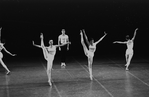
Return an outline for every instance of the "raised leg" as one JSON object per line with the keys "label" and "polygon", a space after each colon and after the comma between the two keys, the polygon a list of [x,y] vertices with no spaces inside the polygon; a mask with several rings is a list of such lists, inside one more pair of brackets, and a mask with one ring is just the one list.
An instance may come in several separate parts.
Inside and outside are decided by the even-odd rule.
{"label": "raised leg", "polygon": [[81,43],[83,47],[84,52],[87,57],[88,54],[88,50],[84,42],[83,35],[84,34],[80,33],[81,37]]}
{"label": "raised leg", "polygon": [[43,38],[42,34],[41,36],[41,46],[43,51],[44,57],[47,61],[48,58],[48,53],[44,45]]}

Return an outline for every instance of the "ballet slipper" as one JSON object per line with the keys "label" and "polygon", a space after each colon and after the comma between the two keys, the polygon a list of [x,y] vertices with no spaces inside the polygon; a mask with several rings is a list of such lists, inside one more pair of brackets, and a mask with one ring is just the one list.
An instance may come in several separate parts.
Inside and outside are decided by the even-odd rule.
{"label": "ballet slipper", "polygon": [[8,72],[5,74],[9,75],[10,73],[10,71],[6,71]]}
{"label": "ballet slipper", "polygon": [[51,87],[52,85],[52,84],[50,80],[48,82]]}

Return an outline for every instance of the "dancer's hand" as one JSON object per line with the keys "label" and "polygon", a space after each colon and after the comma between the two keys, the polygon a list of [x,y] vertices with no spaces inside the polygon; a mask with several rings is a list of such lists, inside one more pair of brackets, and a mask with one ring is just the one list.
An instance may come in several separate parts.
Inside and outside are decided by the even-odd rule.
{"label": "dancer's hand", "polygon": [[138,29],[137,27],[135,31],[139,30]]}
{"label": "dancer's hand", "polygon": [[69,47],[66,49],[69,50]]}
{"label": "dancer's hand", "polygon": [[117,41],[116,41],[112,43],[117,43]]}
{"label": "dancer's hand", "polygon": [[41,33],[40,38],[43,39],[43,33]]}
{"label": "dancer's hand", "polygon": [[16,54],[12,54],[12,56],[16,56]]}
{"label": "dancer's hand", "polygon": [[69,44],[71,44],[71,42],[66,43]]}
{"label": "dancer's hand", "polygon": [[0,31],[2,28],[3,27],[0,27]]}
{"label": "dancer's hand", "polygon": [[33,45],[35,45],[34,42],[35,41],[32,41]]}
{"label": "dancer's hand", "polygon": [[105,35],[108,35],[106,34],[108,33],[104,32]]}
{"label": "dancer's hand", "polygon": [[61,51],[61,48],[59,46],[59,51]]}
{"label": "dancer's hand", "polygon": [[80,35],[83,35],[82,30],[80,30]]}

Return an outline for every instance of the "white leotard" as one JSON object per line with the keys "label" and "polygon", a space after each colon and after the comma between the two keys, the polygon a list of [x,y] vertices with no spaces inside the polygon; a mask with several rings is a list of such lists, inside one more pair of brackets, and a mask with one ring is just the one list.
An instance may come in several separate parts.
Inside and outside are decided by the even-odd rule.
{"label": "white leotard", "polygon": [[126,54],[133,54],[133,48],[134,44],[132,40],[128,40],[127,43],[127,47]]}
{"label": "white leotard", "polygon": [[89,48],[88,53],[88,57],[93,57],[94,55],[95,50],[96,52],[96,46],[93,42],[93,45],[90,45]]}
{"label": "white leotard", "polygon": [[2,45],[4,44],[0,43],[0,58],[3,58],[3,55],[1,51],[3,49]]}
{"label": "white leotard", "polygon": [[68,35],[60,35],[59,37],[61,45],[62,44],[66,44],[68,39]]}
{"label": "white leotard", "polygon": [[56,46],[52,45],[54,46],[51,46],[47,47],[48,53],[48,58],[52,60],[53,60],[56,53]]}

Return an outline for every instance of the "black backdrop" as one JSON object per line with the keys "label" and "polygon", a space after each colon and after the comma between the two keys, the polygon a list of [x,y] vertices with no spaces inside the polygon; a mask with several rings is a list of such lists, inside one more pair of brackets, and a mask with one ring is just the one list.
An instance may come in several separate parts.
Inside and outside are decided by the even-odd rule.
{"label": "black backdrop", "polygon": [[[0,0],[0,26],[3,27],[2,32],[2,42],[6,42],[5,47],[11,52],[17,53],[19,59],[20,58],[38,57],[42,57],[42,51],[37,48],[32,46],[33,39],[38,45],[40,42],[39,36],[41,32],[44,33],[45,39],[45,44],[48,45],[48,40],[53,39],[55,44],[57,45],[58,37],[61,33],[61,29],[66,29],[66,34],[68,34],[71,42],[69,54],[72,56],[80,57],[84,57],[83,49],[80,42],[80,29],[85,29],[87,34],[89,38],[94,38],[95,41],[104,35],[105,30],[108,34],[102,42],[97,45],[96,58],[105,56],[110,57],[124,57],[126,45],[120,44],[113,44],[112,42],[116,40],[125,41],[125,36],[128,35],[133,36],[133,33],[136,28],[139,28],[135,41],[134,49],[135,51],[135,57],[148,57],[148,40],[149,42],[148,34],[149,30],[148,25],[149,27],[149,21],[148,17],[149,7],[148,8],[149,1],[145,0],[85,0]],[[60,54],[57,52],[57,56]]]}

